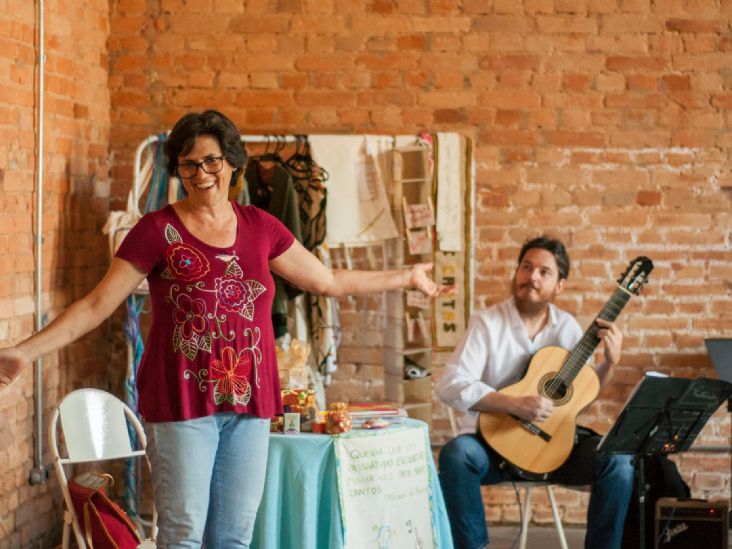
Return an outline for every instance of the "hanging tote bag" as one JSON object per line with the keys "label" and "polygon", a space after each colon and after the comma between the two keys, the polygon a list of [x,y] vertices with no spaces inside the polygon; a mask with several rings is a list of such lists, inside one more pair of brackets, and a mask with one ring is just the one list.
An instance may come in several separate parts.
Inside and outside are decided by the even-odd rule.
{"label": "hanging tote bag", "polygon": [[[166,134],[161,134],[152,139],[148,139],[139,146],[136,153],[133,184],[128,195],[126,210],[111,211],[103,228],[103,232],[108,235],[109,241],[110,256],[113,257],[124,239],[130,231],[142,217],[143,213],[157,210],[169,203],[175,201],[180,193],[176,180],[167,176],[163,148],[163,144],[166,138]],[[149,292],[147,280],[141,282],[136,292],[145,294]],[[140,200],[149,188],[144,208],[140,209]],[[140,158],[144,150],[148,152],[144,163],[140,168]],[[146,148],[154,143],[154,147]]]}
{"label": "hanging tote bag", "polygon": [[142,541],[135,526],[126,513],[108,497],[104,490],[105,486],[112,486],[114,482],[110,474],[85,473],[70,481],[68,487],[77,517],[81,526],[88,549],[136,549]]}
{"label": "hanging tote bag", "polygon": [[[146,159],[141,169],[136,166],[133,180],[133,184],[128,195],[126,209],[122,210],[111,211],[103,228],[103,232],[108,235],[109,239],[110,255],[114,255],[127,234],[142,217],[142,213],[139,205],[140,199],[145,192],[149,184],[153,172],[154,158],[154,154],[148,154]],[[135,161],[138,166],[140,161]]]}
{"label": "hanging tote bag", "polygon": [[[133,184],[128,195],[126,209],[122,211],[118,210],[109,212],[107,220],[102,230],[104,234],[108,234],[110,255],[113,258],[123,240],[143,215],[139,206],[140,197],[144,194],[152,175],[154,158],[149,154],[141,170],[135,170]],[[135,293],[149,293],[147,280],[143,279]]]}

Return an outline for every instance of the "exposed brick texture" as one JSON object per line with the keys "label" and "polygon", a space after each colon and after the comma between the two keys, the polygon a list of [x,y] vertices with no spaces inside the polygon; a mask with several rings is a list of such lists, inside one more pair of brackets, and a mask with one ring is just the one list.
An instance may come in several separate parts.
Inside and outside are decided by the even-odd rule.
{"label": "exposed brick texture", "polygon": [[[43,194],[43,310],[52,320],[65,306],[91,289],[108,263],[107,241],[100,231],[106,216],[109,192],[109,99],[106,43],[109,31],[108,3],[104,0],[76,3],[46,2],[46,55]],[[12,0],[0,3],[0,161],[0,311],[0,346],[29,336],[33,332],[35,299],[34,262],[36,180],[35,61],[35,2]],[[28,486],[28,478],[34,455],[33,437],[34,411],[32,372],[29,368],[0,398],[0,548],[52,547],[58,544],[61,520],[60,493],[52,473],[48,486]],[[54,404],[70,390],[84,386],[109,387],[109,379],[119,378],[122,372],[105,372],[110,360],[109,327],[105,326],[76,344],[44,358],[43,408],[46,421]],[[50,463],[50,455],[46,449],[43,462]],[[46,448],[46,432],[42,444]]]}
{"label": "exposed brick texture", "polygon": [[[642,297],[631,302],[619,322],[626,335],[625,356],[615,378],[581,420],[604,431],[644,369],[655,369],[683,377],[713,374],[701,340],[732,332],[731,152],[730,7],[725,3],[684,0],[638,1],[380,0],[207,0],[111,0],[86,3],[83,8],[56,2],[47,2],[49,62],[47,132],[47,285],[43,296],[52,314],[92,285],[105,258],[99,230],[106,208],[122,208],[131,177],[132,151],[145,136],[164,130],[187,110],[216,107],[230,115],[245,133],[385,132],[410,133],[426,129],[461,132],[475,140],[477,206],[475,306],[489,305],[506,296],[517,248],[526,237],[546,230],[566,239],[575,265],[562,302],[586,326],[613,289],[613,280],[635,254],[649,254],[658,266]],[[2,212],[0,216],[0,249],[9,260],[0,265],[0,338],[10,342],[31,332],[32,317],[33,105],[33,3],[9,0],[0,27],[0,104]],[[32,446],[30,420],[32,386],[29,374],[0,397],[4,417],[14,418],[0,435],[0,458],[10,464],[0,483],[0,538],[0,549],[27,543],[40,521],[20,525],[27,505],[41,505],[43,490],[24,486]],[[380,397],[378,329],[347,337],[343,360],[330,396]],[[88,350],[107,347],[100,333],[46,361],[64,363],[49,379],[63,388],[85,384],[96,378]],[[729,497],[730,477],[726,465],[689,453],[678,460],[697,497]],[[490,518],[517,521],[512,494],[491,488]],[[582,523],[585,493],[562,490],[559,496],[565,521]],[[730,418],[721,410],[703,433],[701,444],[728,444]],[[448,436],[444,408],[436,403],[434,440]],[[363,321],[344,304],[343,327],[361,326]],[[534,521],[548,521],[547,506],[537,504]]]}

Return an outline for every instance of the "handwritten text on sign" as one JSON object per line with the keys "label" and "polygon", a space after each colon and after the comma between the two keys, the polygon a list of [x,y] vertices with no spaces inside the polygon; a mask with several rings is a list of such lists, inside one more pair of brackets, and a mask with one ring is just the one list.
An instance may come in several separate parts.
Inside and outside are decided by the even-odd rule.
{"label": "handwritten text on sign", "polygon": [[335,441],[339,464],[338,470],[346,549],[367,548],[404,548],[413,547],[434,548],[431,518],[428,457],[424,434],[420,428],[387,430],[371,436],[361,437],[340,437]]}

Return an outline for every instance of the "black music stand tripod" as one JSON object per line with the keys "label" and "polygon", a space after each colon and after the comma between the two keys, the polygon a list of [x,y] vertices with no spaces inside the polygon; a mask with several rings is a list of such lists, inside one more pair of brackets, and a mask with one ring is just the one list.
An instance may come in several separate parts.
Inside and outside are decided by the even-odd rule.
{"label": "black music stand tripod", "polygon": [[640,534],[639,548],[646,549],[645,519],[645,500],[647,488],[644,467],[644,456],[675,453],[687,450],[712,414],[732,395],[732,384],[720,380],[704,378],[694,379],[676,378],[646,374],[634,389],[625,406],[609,433],[600,442],[597,451],[601,453],[621,453],[634,455],[640,519],[639,530]]}

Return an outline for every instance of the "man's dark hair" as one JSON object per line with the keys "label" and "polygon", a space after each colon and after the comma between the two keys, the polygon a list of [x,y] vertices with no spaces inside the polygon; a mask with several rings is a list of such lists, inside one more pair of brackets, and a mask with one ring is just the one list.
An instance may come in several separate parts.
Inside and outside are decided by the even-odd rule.
{"label": "man's dark hair", "polygon": [[176,176],[176,169],[178,165],[178,156],[188,154],[193,148],[197,137],[208,135],[216,139],[220,146],[224,157],[235,168],[229,185],[234,185],[244,169],[247,159],[247,153],[238,130],[231,120],[221,113],[215,110],[207,110],[201,113],[194,112],[184,115],[174,126],[164,145],[164,150],[167,160],[167,169],[170,176]]}
{"label": "man's dark hair", "polygon": [[520,265],[526,253],[531,249],[542,249],[551,253],[554,257],[556,261],[560,280],[568,278],[570,267],[570,261],[565,246],[560,240],[549,237],[545,235],[542,235],[526,241],[521,248],[518,259],[518,264]]}

